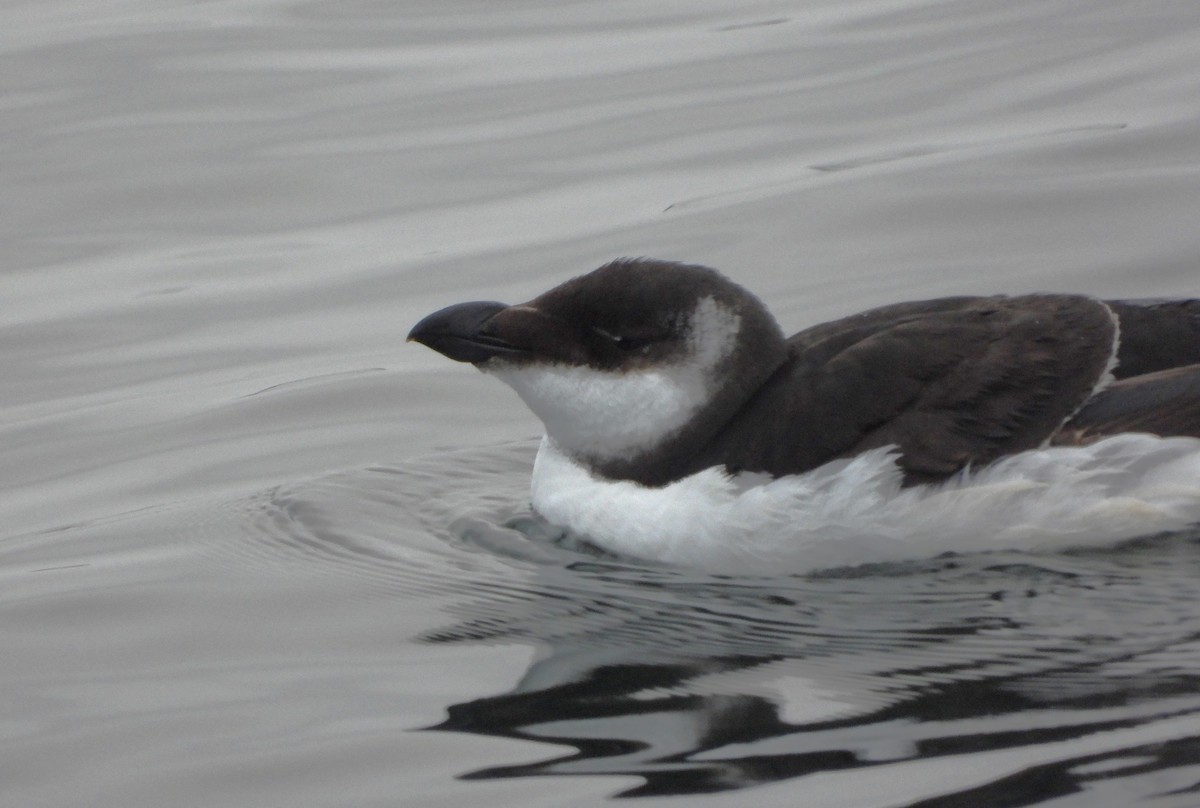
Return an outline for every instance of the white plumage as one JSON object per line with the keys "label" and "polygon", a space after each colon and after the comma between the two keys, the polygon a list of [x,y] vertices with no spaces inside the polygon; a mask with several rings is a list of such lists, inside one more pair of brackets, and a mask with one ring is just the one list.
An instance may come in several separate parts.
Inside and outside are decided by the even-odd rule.
{"label": "white plumage", "polygon": [[884,447],[804,473],[771,480],[762,475],[730,476],[713,467],[657,489],[598,477],[559,451],[551,439],[542,440],[532,477],[532,504],[551,523],[570,526],[606,550],[643,559],[729,572],[800,573],[822,568],[928,557],[947,551],[1050,550],[1096,545],[1178,529],[1200,522],[1200,439],[1124,433],[1084,447],[1057,447],[1022,453],[940,484],[903,488],[894,452]]}

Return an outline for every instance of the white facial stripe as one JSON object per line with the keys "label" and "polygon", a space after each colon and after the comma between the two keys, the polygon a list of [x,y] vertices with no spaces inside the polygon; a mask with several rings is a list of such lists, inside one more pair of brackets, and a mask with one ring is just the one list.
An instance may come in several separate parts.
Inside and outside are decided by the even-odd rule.
{"label": "white facial stripe", "polygon": [[650,449],[680,429],[710,399],[714,368],[733,350],[741,318],[709,297],[700,300],[691,318],[686,356],[669,365],[626,371],[600,371],[589,367],[561,365],[519,365],[500,363],[484,369],[512,387],[545,425],[548,434],[568,452],[601,460],[619,458]]}
{"label": "white facial stripe", "polygon": [[722,306],[713,297],[705,297],[698,302],[690,320],[689,346],[696,360],[706,368],[713,368],[731,352],[740,328],[740,315]]}

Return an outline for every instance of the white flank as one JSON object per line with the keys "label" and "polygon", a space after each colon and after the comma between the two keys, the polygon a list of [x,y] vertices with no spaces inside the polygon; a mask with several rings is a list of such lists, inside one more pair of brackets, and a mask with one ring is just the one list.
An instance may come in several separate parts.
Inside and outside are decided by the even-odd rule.
{"label": "white flank", "polygon": [[700,300],[690,320],[686,356],[675,364],[632,371],[600,371],[586,367],[566,365],[514,365],[493,360],[483,368],[514,389],[562,449],[574,454],[601,460],[625,456],[651,448],[683,427],[709,398],[715,367],[728,356],[736,341],[741,318],[709,298]]}
{"label": "white flank", "polygon": [[848,461],[837,461],[807,473],[771,480],[753,474],[732,478],[714,467],[659,489],[599,479],[559,450],[550,438],[544,439],[535,462],[532,484],[532,505],[545,519],[588,536],[597,545],[622,555],[718,571],[793,574],[829,567],[930,557],[946,551],[967,552],[1008,549],[1049,550],[1102,545],[1200,523],[1200,440],[1126,433],[1083,447],[1057,447],[1022,453],[945,484],[902,488],[893,450],[876,449]]}

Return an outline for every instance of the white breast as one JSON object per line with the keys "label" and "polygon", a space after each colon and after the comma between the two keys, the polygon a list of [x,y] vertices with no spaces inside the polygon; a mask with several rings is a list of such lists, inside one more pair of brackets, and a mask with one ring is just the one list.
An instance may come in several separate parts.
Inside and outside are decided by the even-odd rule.
{"label": "white breast", "polygon": [[596,544],[618,554],[717,571],[795,574],[828,567],[929,557],[946,551],[969,552],[1004,549],[1051,550],[1083,545],[1103,545],[1127,538],[1180,529],[1200,522],[1200,440],[1129,434],[1109,438],[1087,447],[1055,447],[1020,454],[947,484],[901,488],[901,475],[889,449],[879,449],[802,474],[769,481],[756,476],[730,477],[714,467],[659,489],[598,478],[564,454],[549,437],[544,439],[535,463],[532,484],[532,505],[545,519],[585,535]]}

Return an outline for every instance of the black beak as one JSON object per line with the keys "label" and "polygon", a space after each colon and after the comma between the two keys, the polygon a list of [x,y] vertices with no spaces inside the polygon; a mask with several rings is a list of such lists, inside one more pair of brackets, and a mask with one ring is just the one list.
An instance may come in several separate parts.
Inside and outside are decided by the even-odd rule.
{"label": "black beak", "polygon": [[496,336],[486,333],[488,322],[499,312],[509,308],[506,304],[487,301],[477,301],[456,304],[430,314],[417,323],[408,334],[407,341],[415,341],[425,345],[453,360],[478,364],[498,355],[526,353],[526,351]]}

